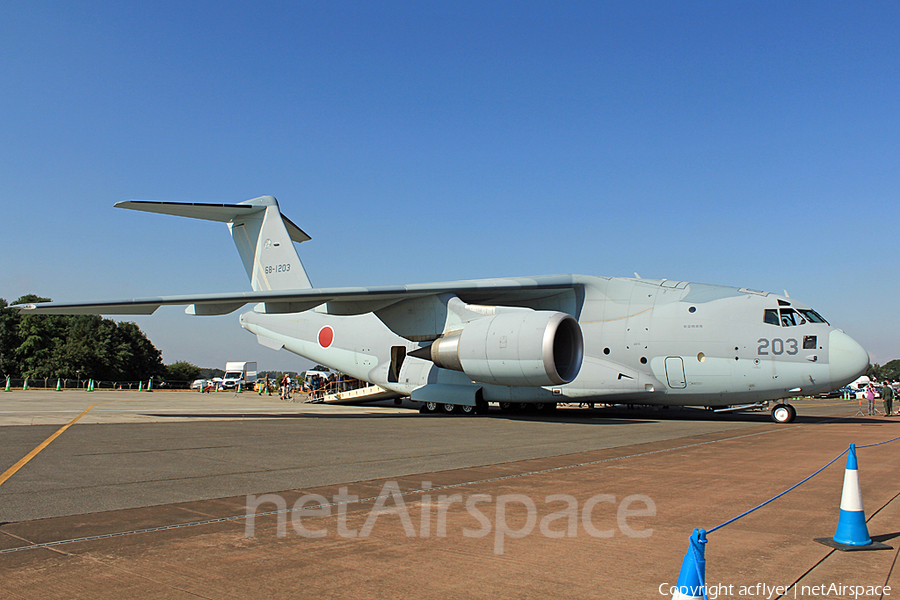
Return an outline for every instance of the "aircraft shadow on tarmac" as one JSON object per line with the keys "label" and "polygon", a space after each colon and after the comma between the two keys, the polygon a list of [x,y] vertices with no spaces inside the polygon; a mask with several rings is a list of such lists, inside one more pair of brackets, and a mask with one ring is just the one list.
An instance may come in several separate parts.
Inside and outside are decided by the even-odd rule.
{"label": "aircraft shadow on tarmac", "polygon": [[595,425],[601,424],[616,425],[651,423],[658,420],[647,418],[628,418],[620,417],[612,418],[595,414],[575,417],[566,415],[509,414],[493,411],[486,415],[436,414],[424,415],[412,410],[407,414],[379,414],[375,413],[361,414],[294,414],[272,413],[180,413],[176,414],[164,413],[145,413],[145,416],[170,419],[174,422],[180,419],[201,419],[213,421],[218,419],[239,420],[251,420],[320,419],[376,419],[380,420],[420,418],[425,419],[459,419],[492,418],[522,421]]}
{"label": "aircraft shadow on tarmac", "polygon": [[[424,419],[447,418],[463,419],[480,418],[491,418],[511,420],[593,425],[630,424],[676,421],[708,421],[758,423],[772,423],[769,411],[761,411],[730,413],[716,413],[707,409],[672,407],[667,409],[640,407],[629,408],[616,406],[591,409],[579,409],[565,408],[550,412],[504,412],[494,409],[484,415],[447,414],[443,413],[421,414],[414,408],[409,408],[408,412],[387,414],[371,413],[300,413],[296,414],[274,413],[245,413],[241,412],[223,413],[147,413],[148,417],[169,418],[175,421],[182,419],[202,419],[209,420],[230,419],[262,420],[269,419],[398,419],[420,418]],[[845,417],[830,415],[798,415],[793,424],[813,424],[840,421],[846,423],[861,423],[873,425],[883,425],[892,421],[864,416]],[[377,406],[398,408],[389,404],[373,405]]]}

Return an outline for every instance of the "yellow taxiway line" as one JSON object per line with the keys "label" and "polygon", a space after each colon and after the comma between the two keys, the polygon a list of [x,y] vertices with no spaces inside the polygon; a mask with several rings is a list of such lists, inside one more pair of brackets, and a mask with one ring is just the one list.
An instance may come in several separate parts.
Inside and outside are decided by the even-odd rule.
{"label": "yellow taxiway line", "polygon": [[[136,401],[140,399],[126,399],[124,400],[116,400],[96,403],[88,407],[81,413],[54,433],[35,448],[6,471],[0,477],[0,486],[4,483],[26,464],[36,456],[58,437],[95,407],[101,405],[122,402]],[[146,400],[146,398],[142,398],[139,400]]]}

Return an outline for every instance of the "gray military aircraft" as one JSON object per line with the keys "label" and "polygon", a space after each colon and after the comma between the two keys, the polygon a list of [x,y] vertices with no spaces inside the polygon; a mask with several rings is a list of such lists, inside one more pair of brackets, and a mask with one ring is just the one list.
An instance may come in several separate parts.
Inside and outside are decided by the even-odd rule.
{"label": "gray military aircraft", "polygon": [[507,411],[527,406],[548,411],[559,402],[699,406],[722,410],[762,407],[775,400],[772,416],[776,422],[792,422],[797,412],[782,399],[830,391],[856,379],[867,369],[870,360],[864,348],[808,306],[785,296],[747,289],[675,281],[570,275],[474,280],[400,286],[313,288],[293,244],[312,239],[281,213],[274,197],[264,196],[235,204],[198,204],[146,201],[119,201],[117,207],[227,223],[251,282],[252,292],[174,296],[93,303],[46,303],[18,305],[19,310],[42,314],[151,314],[161,305],[186,305],[188,315],[223,315],[254,302],[253,309],[240,315],[240,323],[265,346],[289,351],[423,404],[422,412],[484,412],[492,402]]}

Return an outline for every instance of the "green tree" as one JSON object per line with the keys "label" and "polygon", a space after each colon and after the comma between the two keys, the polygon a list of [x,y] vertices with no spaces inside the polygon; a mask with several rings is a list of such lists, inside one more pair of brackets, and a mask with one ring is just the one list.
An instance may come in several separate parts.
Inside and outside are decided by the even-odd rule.
{"label": "green tree", "polygon": [[[133,322],[120,323],[94,315],[23,315],[6,307],[3,300],[0,316],[0,360],[10,375],[21,377],[55,377],[125,381],[165,375],[160,353]],[[34,295],[27,295],[17,300],[16,304],[48,300]]]}
{"label": "green tree", "polygon": [[891,361],[882,367],[884,377],[892,381],[896,381],[900,380],[900,359],[896,359]]}
{"label": "green tree", "polygon": [[900,380],[900,359],[895,359],[882,366],[878,365],[871,366],[867,373],[868,376],[879,381],[889,380],[894,381]]}
{"label": "green tree", "polygon": [[201,368],[186,361],[178,361],[166,366],[166,379],[170,381],[187,381],[189,382],[198,379],[201,370]]}
{"label": "green tree", "polygon": [[[19,315],[17,329],[19,344],[13,353],[18,366],[19,376],[30,378],[57,375],[55,366],[56,359],[55,355],[66,328],[67,316],[53,315]],[[34,302],[47,302],[49,299],[29,294],[18,299],[15,304]]]}
{"label": "green tree", "polygon": [[15,359],[15,351],[19,346],[21,341],[18,335],[18,311],[9,308],[6,300],[0,297],[0,375],[8,375],[12,377],[19,377],[20,375],[18,364]]}
{"label": "green tree", "polygon": [[165,376],[166,370],[162,362],[161,353],[145,335],[134,322],[123,322],[118,324],[118,332],[120,336],[117,347],[122,364],[123,372],[123,379],[131,380],[149,376]]}

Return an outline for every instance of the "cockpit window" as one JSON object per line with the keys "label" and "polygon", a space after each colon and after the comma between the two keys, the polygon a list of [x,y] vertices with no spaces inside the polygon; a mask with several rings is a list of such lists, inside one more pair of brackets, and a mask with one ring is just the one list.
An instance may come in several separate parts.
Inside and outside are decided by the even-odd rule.
{"label": "cockpit window", "polygon": [[815,311],[811,309],[798,309],[798,312],[804,316],[806,320],[812,323],[820,323],[828,325],[828,322]]}
{"label": "cockpit window", "polygon": [[806,323],[806,320],[791,308],[782,308],[780,311],[781,323],[783,327],[788,327],[802,325]]}
{"label": "cockpit window", "polygon": [[829,324],[817,313],[811,309],[796,309],[783,307],[779,309],[765,309],[764,314],[764,323],[784,327],[788,327],[801,326],[807,323],[816,323]]}

